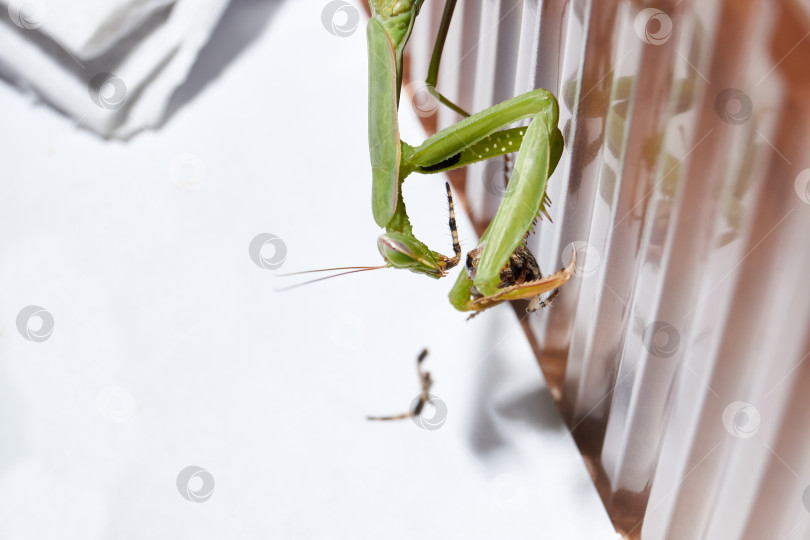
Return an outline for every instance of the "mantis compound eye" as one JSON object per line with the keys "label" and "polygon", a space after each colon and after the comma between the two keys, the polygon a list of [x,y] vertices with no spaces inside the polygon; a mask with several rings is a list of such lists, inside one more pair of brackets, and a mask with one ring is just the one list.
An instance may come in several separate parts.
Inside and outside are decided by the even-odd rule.
{"label": "mantis compound eye", "polygon": [[388,265],[397,268],[406,269],[438,278],[443,274],[434,261],[434,258],[427,247],[412,236],[395,232],[379,235],[377,242],[378,250]]}
{"label": "mantis compound eye", "polygon": [[380,253],[387,263],[398,268],[408,268],[420,264],[413,252],[406,243],[390,235],[384,234],[378,237],[377,246]]}

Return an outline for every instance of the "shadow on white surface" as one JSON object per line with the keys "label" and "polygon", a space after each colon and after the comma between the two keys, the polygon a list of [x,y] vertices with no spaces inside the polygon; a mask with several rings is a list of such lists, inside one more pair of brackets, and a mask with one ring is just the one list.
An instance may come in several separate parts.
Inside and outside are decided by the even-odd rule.
{"label": "shadow on white surface", "polygon": [[264,30],[285,0],[231,0],[222,17],[207,43],[200,53],[187,79],[175,92],[171,99],[161,127],[171,120],[175,113],[193,99],[213,81],[217,79]]}

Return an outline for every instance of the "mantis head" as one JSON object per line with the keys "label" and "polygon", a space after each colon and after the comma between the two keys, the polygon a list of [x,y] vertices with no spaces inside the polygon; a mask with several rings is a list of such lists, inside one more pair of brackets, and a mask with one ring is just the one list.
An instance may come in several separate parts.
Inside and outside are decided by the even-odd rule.
{"label": "mantis head", "polygon": [[388,232],[378,236],[377,246],[388,267],[405,269],[418,273],[427,275],[436,279],[445,276],[448,270],[455,266],[459,260],[459,254],[451,258],[430,250],[426,245],[417,239],[412,234],[400,232]]}
{"label": "mantis head", "polygon": [[335,271],[339,273],[276,289],[278,291],[285,291],[329,279],[349,274],[387,268],[400,268],[427,275],[436,279],[445,276],[448,270],[459,263],[461,251],[454,231],[454,242],[455,256],[450,258],[430,250],[425,244],[418,240],[409,232],[396,232],[392,231],[381,235],[378,239],[378,249],[387,263],[379,266],[363,266],[337,267],[303,271],[276,275],[280,277],[285,277],[304,274]]}

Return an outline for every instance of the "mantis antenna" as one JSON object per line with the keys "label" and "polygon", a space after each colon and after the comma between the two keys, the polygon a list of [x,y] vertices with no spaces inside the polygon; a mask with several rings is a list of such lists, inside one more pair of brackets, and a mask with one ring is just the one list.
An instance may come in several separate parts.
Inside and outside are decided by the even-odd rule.
{"label": "mantis antenna", "polygon": [[333,275],[322,277],[285,287],[281,288],[276,288],[275,291],[279,292],[286,291],[314,283],[349,274],[373,270],[388,268],[390,266],[384,265],[378,266],[365,266],[343,267],[309,270],[276,275],[276,277],[284,277],[321,272],[347,270]]}

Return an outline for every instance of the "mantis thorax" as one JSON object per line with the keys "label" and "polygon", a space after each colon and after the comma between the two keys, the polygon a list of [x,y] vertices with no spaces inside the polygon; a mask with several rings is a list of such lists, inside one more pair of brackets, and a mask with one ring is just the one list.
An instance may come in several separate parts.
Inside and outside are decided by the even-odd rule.
{"label": "mantis thorax", "polygon": [[414,21],[424,0],[370,0],[369,5],[373,15],[382,23],[394,49],[399,52],[407,41],[410,36]]}

